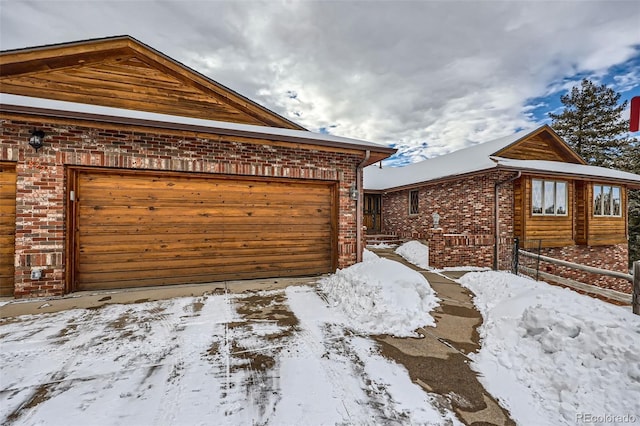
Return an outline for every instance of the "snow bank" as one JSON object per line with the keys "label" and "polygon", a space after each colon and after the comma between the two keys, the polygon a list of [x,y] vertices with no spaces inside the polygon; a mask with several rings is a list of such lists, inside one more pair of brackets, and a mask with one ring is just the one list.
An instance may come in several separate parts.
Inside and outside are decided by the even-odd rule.
{"label": "snow bank", "polygon": [[367,247],[379,249],[386,249],[393,248],[397,246],[397,244],[382,243],[379,243],[375,244],[371,244],[367,245]]}
{"label": "snow bank", "polygon": [[551,425],[580,423],[593,416],[611,415],[634,416],[639,421],[640,407],[640,317],[632,314],[628,309],[616,306],[564,289],[506,273],[485,272],[465,274],[459,282],[476,294],[474,302],[482,312],[484,323],[479,331],[482,338],[482,350],[474,358],[473,368],[482,375],[480,379],[491,393],[502,401],[517,422],[523,424]]}
{"label": "snow bank", "polygon": [[364,249],[363,254],[363,262],[371,261],[372,260],[378,259],[380,258],[378,255],[371,251],[366,249]]}
{"label": "snow bank", "polygon": [[368,260],[343,269],[319,282],[319,288],[325,293],[330,304],[341,309],[349,320],[349,327],[359,332],[371,334],[389,334],[397,336],[415,336],[415,329],[424,326],[435,326],[435,322],[429,312],[437,306],[439,300],[426,279],[419,273],[397,262],[385,258],[372,259],[367,255]]}
{"label": "snow bank", "polygon": [[429,267],[428,261],[429,257],[428,247],[421,243],[417,241],[410,241],[403,244],[395,250],[395,252],[413,264],[421,268],[426,269]]}

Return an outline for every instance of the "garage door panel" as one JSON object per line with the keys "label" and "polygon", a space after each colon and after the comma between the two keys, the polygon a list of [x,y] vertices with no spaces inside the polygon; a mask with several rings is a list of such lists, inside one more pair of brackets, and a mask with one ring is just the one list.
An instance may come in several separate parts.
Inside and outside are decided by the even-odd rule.
{"label": "garage door panel", "polygon": [[247,229],[227,234],[218,230],[208,233],[198,229],[198,233],[177,232],[173,233],[166,232],[154,234],[152,232],[144,233],[137,231],[135,235],[123,234],[127,231],[121,227],[114,227],[113,232],[105,232],[111,229],[100,229],[101,232],[83,235],[81,244],[79,246],[81,250],[89,249],[100,252],[103,248],[108,250],[110,245],[121,245],[130,247],[136,243],[142,246],[149,244],[168,244],[179,241],[186,241],[192,243],[199,241],[204,243],[229,244],[253,244],[263,241],[267,246],[269,242],[277,243],[281,241],[283,233],[287,233],[287,241],[282,242],[287,245],[289,241],[307,240],[320,241],[326,244],[326,231],[311,231],[289,227],[274,227],[267,232],[257,233],[254,225],[253,229]]}
{"label": "garage door panel", "polygon": [[0,296],[13,296],[14,292],[15,276],[14,259],[15,261],[15,247],[16,189],[16,175],[14,166],[0,164]]}
{"label": "garage door panel", "polygon": [[119,278],[109,282],[99,275],[93,277],[93,282],[88,277],[85,286],[87,288],[102,289],[111,289],[139,287],[161,286],[187,284],[195,284],[222,281],[244,279],[275,278],[282,277],[294,276],[317,275],[325,272],[321,268],[313,267],[308,267],[305,265],[297,265],[289,269],[285,269],[279,266],[269,270],[263,269],[252,271],[248,271],[244,269],[235,271],[229,269],[216,272],[214,280],[211,273],[191,275],[153,277],[151,278],[145,278],[137,276],[126,279]]}
{"label": "garage door panel", "polygon": [[[85,257],[85,261],[90,261],[89,255],[97,255],[114,256],[119,255],[124,258],[134,256],[161,257],[165,253],[177,256],[192,252],[198,252],[205,256],[211,256],[226,253],[233,253],[237,255],[252,254],[251,250],[273,252],[287,249],[293,252],[303,250],[309,251],[324,250],[326,239],[322,237],[312,238],[301,238],[294,240],[281,241],[277,240],[241,241],[200,241],[194,238],[185,240],[167,241],[154,241],[132,240],[128,241],[120,237],[120,241],[98,246],[85,243],[79,247],[80,252]],[[152,239],[152,236],[145,236]]]}
{"label": "garage door panel", "polygon": [[134,250],[124,245],[114,247],[109,250],[80,250],[85,263],[107,263],[134,262],[146,260],[178,259],[193,258],[217,258],[225,256],[231,257],[250,256],[262,256],[266,253],[280,255],[294,255],[304,253],[315,253],[319,254],[324,252],[324,241],[312,240],[301,240],[288,246],[280,245],[248,245],[236,244],[231,247],[222,247],[218,246],[214,248],[209,245],[203,246],[190,246],[185,243],[170,245],[151,245],[142,250]]}
{"label": "garage door panel", "polygon": [[[254,207],[237,208],[224,206],[206,208],[201,206],[193,207],[177,204],[173,206],[164,206],[164,205],[144,207],[114,206],[109,207],[99,206],[94,208],[81,206],[81,214],[91,215],[96,211],[101,210],[97,219],[109,217],[116,221],[122,220],[131,221],[141,221],[151,216],[158,220],[162,220],[171,223],[184,216],[189,217],[204,223],[215,223],[218,217],[221,223],[228,222],[224,219],[245,220],[249,216],[256,220],[265,219],[275,223],[274,219],[284,220],[303,217],[315,220],[319,218],[327,220],[326,216],[330,213],[330,209],[317,206],[300,207],[296,206],[281,208],[267,206],[258,208]],[[180,216],[176,218],[176,211],[180,211]],[[274,217],[276,210],[281,216]]]}
{"label": "garage door panel", "polygon": [[78,195],[76,229],[76,281],[78,290],[217,281],[223,279],[261,278],[325,273],[331,271],[334,261],[335,229],[333,184],[297,181],[268,181],[237,178],[111,174],[84,170],[78,173]]}
{"label": "garage door panel", "polygon": [[[111,175],[98,179],[87,178],[83,180],[83,187],[90,191],[95,191],[95,194],[84,195],[85,199],[93,199],[100,200],[99,194],[121,196],[134,199],[138,198],[143,199],[150,197],[157,198],[172,198],[193,199],[199,197],[212,200],[221,199],[226,199],[225,191],[233,198],[245,195],[253,195],[257,197],[274,196],[278,198],[299,194],[298,185],[294,184],[279,183],[275,184],[252,182],[243,183],[229,180],[221,180],[217,182],[204,182],[199,179],[182,178],[181,180],[171,180],[165,183],[163,180],[155,181],[142,177],[120,176]],[[325,185],[308,184],[305,193],[312,197],[321,197],[326,196]],[[117,181],[118,177],[123,181]]]}
{"label": "garage door panel", "polygon": [[[162,259],[162,268],[157,267],[159,259],[152,259],[148,260],[135,258],[130,261],[118,262],[113,261],[92,263],[86,262],[80,268],[81,273],[102,273],[112,276],[119,276],[125,272],[140,274],[152,274],[156,276],[163,276],[168,270],[173,273],[184,274],[194,273],[194,269],[201,269],[226,268],[236,266],[241,266],[249,269],[264,266],[294,264],[302,264],[315,261],[322,252],[317,250],[306,252],[274,252],[267,255],[248,254],[244,255],[233,254],[210,256],[196,256],[192,257],[188,255]],[[283,261],[282,257],[286,255],[286,262]]]}
{"label": "garage door panel", "polygon": [[194,216],[177,214],[160,216],[152,215],[122,215],[116,216],[106,215],[104,216],[93,213],[87,213],[87,223],[80,226],[80,230],[85,230],[84,226],[102,227],[101,222],[103,219],[109,226],[147,224],[150,217],[154,218],[153,224],[159,227],[167,227],[171,228],[176,222],[186,220],[195,227],[204,227],[221,232],[233,232],[233,227],[250,224],[255,227],[290,226],[298,226],[303,219],[306,226],[321,225],[327,226],[331,223],[330,219],[323,217],[312,217],[292,216],[281,212],[280,216],[272,217],[254,217],[249,215],[228,217],[222,216]]}
{"label": "garage door panel", "polygon": [[[249,201],[258,204],[264,204],[268,202],[273,205],[281,204],[286,205],[290,203],[290,198],[294,193],[252,192],[233,192],[228,188],[212,190],[205,190],[194,192],[183,192],[173,189],[169,190],[148,192],[140,190],[134,191],[123,189],[113,189],[95,190],[101,191],[103,196],[98,198],[82,198],[83,203],[94,205],[126,204],[130,202],[156,202],[161,199],[163,203],[172,204],[178,203],[207,204],[216,204],[223,201],[227,204],[243,205]],[[305,201],[312,204],[323,204],[328,199],[327,194],[313,189],[304,194]],[[225,191],[228,193],[223,195],[219,191]]]}

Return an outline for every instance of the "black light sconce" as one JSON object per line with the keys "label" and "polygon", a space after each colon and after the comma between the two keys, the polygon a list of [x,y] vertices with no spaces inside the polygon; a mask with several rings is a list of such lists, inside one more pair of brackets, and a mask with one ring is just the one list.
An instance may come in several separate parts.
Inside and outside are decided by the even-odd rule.
{"label": "black light sconce", "polygon": [[30,138],[29,139],[29,145],[31,145],[36,151],[36,152],[41,148],[43,147],[45,134],[42,130],[33,130]]}

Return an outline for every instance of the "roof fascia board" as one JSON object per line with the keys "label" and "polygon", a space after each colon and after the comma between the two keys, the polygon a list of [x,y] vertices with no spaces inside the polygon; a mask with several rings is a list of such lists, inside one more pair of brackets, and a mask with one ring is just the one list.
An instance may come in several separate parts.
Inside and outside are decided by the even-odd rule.
{"label": "roof fascia board", "polygon": [[496,170],[496,166],[486,168],[470,172],[452,175],[447,176],[419,182],[400,186],[382,189],[374,190],[369,190],[365,189],[365,191],[379,191],[383,193],[397,192],[399,191],[418,188],[423,186],[430,185],[438,184],[478,175],[486,173],[486,172]]}
{"label": "roof fascia board", "polygon": [[561,177],[570,178],[576,180],[606,182],[619,183],[624,184],[633,189],[640,189],[640,182],[632,181],[625,179],[610,177],[604,177],[591,175],[587,175],[565,172],[543,171],[535,169],[531,169],[524,167],[517,167],[501,165],[497,165],[498,170],[518,171],[528,175]]}
{"label": "roof fascia board", "polygon": [[590,175],[585,175],[563,172],[544,171],[522,167],[507,166],[496,164],[495,166],[479,170],[472,172],[448,176],[406,185],[395,187],[382,189],[370,190],[365,189],[366,192],[376,193],[377,192],[387,193],[418,188],[428,185],[432,185],[474,176],[484,174],[490,171],[512,171],[525,173],[530,175],[549,176],[569,178],[577,180],[611,182],[624,184],[633,189],[640,189],[640,182],[631,181],[624,179],[609,177],[602,177]]}
{"label": "roof fascia board", "polygon": [[310,145],[359,151],[370,151],[390,155],[397,151],[393,148],[381,147],[321,139],[308,138],[303,135],[306,131],[289,129],[289,131],[302,133],[298,135],[283,135],[269,132],[270,128],[265,126],[265,132],[220,127],[168,122],[136,118],[120,117],[107,115],[29,107],[14,105],[0,104],[0,112],[64,119],[79,121],[86,121],[133,126],[184,131],[199,133],[241,137],[253,139],[266,139],[283,142],[299,143]]}

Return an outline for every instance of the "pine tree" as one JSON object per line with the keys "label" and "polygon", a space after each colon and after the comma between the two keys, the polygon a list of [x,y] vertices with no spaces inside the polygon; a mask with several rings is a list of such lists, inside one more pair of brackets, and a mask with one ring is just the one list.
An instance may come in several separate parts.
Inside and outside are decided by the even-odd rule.
{"label": "pine tree", "polygon": [[583,79],[580,85],[573,87],[571,91],[561,97],[561,101],[565,108],[563,112],[559,114],[548,113],[552,120],[551,127],[590,164],[606,167],[614,167],[631,141],[623,136],[628,133],[628,120],[622,119],[622,114],[627,105],[627,101],[618,104],[621,95],[605,85],[596,85],[588,79]]}
{"label": "pine tree", "polygon": [[[618,105],[621,95],[605,85],[596,85],[588,79],[583,79],[580,85],[572,88],[571,92],[561,97],[561,101],[565,108],[561,114],[548,113],[552,120],[551,127],[591,165],[613,168],[633,173],[640,174],[640,141],[628,137],[629,121],[623,118],[622,114],[627,105],[627,101]],[[628,192],[629,250],[629,263],[640,259],[640,189]]]}

